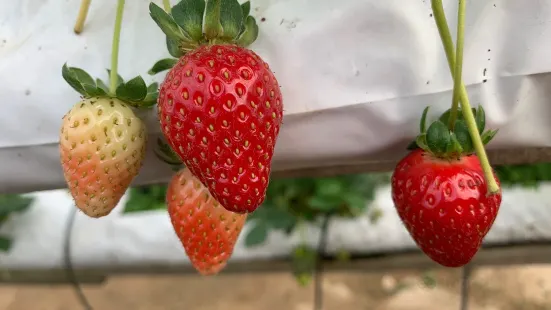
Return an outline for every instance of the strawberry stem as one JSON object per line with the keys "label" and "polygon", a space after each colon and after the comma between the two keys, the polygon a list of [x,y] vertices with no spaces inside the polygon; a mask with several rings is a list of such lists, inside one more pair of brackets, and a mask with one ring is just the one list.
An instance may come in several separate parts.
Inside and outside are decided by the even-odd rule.
{"label": "strawberry stem", "polygon": [[118,83],[118,58],[120,41],[120,37],[122,22],[125,0],[118,0],[117,5],[116,15],[114,28],[113,32],[113,36],[111,58],[111,64],[109,92],[113,95],[115,95]]}
{"label": "strawberry stem", "polygon": [[163,7],[166,12],[169,13],[171,12],[171,9],[170,0],[163,0]]}
{"label": "strawberry stem", "polygon": [[79,11],[76,22],[74,27],[74,31],[76,34],[80,34],[83,30],[84,24],[86,20],[89,9],[91,2],[91,0],[81,0]]}
{"label": "strawberry stem", "polygon": [[[465,87],[461,80],[457,81],[454,76],[454,68],[456,65],[456,56],[454,50],[454,46],[443,8],[442,0],[431,0],[432,7],[436,23],[446,54],[451,73],[454,78],[454,92],[459,91],[459,100],[461,104],[462,113],[468,128],[477,155],[480,161],[485,177],[488,189],[488,194],[497,194],[500,190],[494,178],[492,169],[489,162],[482,140],[480,136]],[[465,19],[465,4],[466,0],[459,0],[459,19]],[[458,21],[458,28],[461,23],[463,28],[457,30],[464,33],[464,21]],[[457,84],[461,89],[456,90]]]}
{"label": "strawberry stem", "polygon": [[462,69],[463,61],[464,39],[466,1],[460,0],[458,9],[457,40],[456,53],[455,68],[452,74],[453,74],[454,83],[453,92],[452,107],[450,113],[449,124],[449,129],[453,131],[455,127],[455,122],[457,118],[458,109],[459,101],[459,94],[461,89],[462,83]]}

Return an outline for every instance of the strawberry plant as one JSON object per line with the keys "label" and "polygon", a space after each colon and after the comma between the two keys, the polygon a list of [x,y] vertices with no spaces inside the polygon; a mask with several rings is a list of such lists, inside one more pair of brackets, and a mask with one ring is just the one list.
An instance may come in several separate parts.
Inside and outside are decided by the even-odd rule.
{"label": "strawberry plant", "polygon": [[126,82],[117,74],[118,54],[120,34],[124,4],[124,0],[119,0],[118,4],[114,29],[110,75],[108,84],[99,79],[94,79],[82,69],[63,65],[62,75],[66,82],[81,95],[81,100],[75,104],[63,118],[59,142],[61,164],[66,182],[78,208],[88,216],[96,218],[108,215],[117,204],[142,166],[145,153],[146,139],[147,135],[145,125],[139,117],[134,113],[133,108],[149,108],[155,104],[157,99],[157,83],[148,86],[140,76],[134,78]]}
{"label": "strawberry plant", "polygon": [[420,124],[420,133],[410,146],[411,152],[397,164],[392,177],[392,197],[398,214],[414,241],[432,260],[446,267],[460,267],[470,262],[482,244],[483,239],[490,229],[497,215],[501,202],[501,193],[499,182],[490,165],[483,145],[491,141],[497,132],[492,130],[485,131],[485,115],[482,106],[475,110],[471,108],[465,87],[462,82],[462,70],[466,0],[459,0],[457,35],[457,48],[455,52],[447,24],[441,0],[431,0],[436,22],[444,47],[454,82],[452,103],[452,107],[427,127],[426,122],[428,107],[424,110]]}
{"label": "strawberry plant", "polygon": [[[20,213],[26,211],[34,200],[30,197],[12,194],[0,194],[0,226],[9,218],[9,216],[15,213]],[[12,242],[11,238],[1,235],[0,238],[0,251],[7,252],[11,248]]]}
{"label": "strawberry plant", "polygon": [[187,167],[209,190],[212,195],[225,209],[238,213],[248,213],[253,211],[264,201],[269,180],[273,153],[283,117],[283,102],[278,82],[266,62],[255,53],[247,48],[258,37],[258,27],[254,18],[250,14],[250,3],[239,4],[237,0],[183,0],[165,12],[152,2],[149,7],[151,16],[166,36],[168,52],[175,58],[159,60],[149,72],[153,74],[166,70],[170,70],[160,86],[158,104],[158,115],[162,131],[168,143]]}

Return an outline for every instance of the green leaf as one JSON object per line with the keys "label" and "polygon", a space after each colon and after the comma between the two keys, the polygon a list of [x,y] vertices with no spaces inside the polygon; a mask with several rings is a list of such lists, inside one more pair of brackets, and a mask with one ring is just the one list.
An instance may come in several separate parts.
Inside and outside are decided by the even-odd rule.
{"label": "green leaf", "polygon": [[13,194],[4,194],[0,196],[0,217],[4,218],[12,213],[17,212],[22,212],[28,209],[34,200],[32,198],[24,196]]}
{"label": "green leaf", "polygon": [[107,94],[102,88],[95,86],[97,85],[82,84],[83,87],[88,96],[92,97],[103,96],[107,96]]}
{"label": "green leaf", "polygon": [[67,83],[75,90],[82,95],[86,95],[86,93],[79,80],[77,76],[72,69],[74,69],[69,67],[68,67],[66,63],[65,63],[62,68],[62,76]]}
{"label": "green leaf", "polygon": [[203,31],[202,33],[203,16],[205,9],[205,4],[204,0],[182,0],[172,8],[172,15],[177,25],[186,33],[188,37],[197,42],[202,41]]}
{"label": "green leaf", "polygon": [[241,3],[242,14],[243,18],[247,18],[245,17],[249,16],[251,7],[250,1],[247,1],[242,4]]}
{"label": "green leaf", "polygon": [[300,285],[304,286],[309,284],[316,267],[316,263],[318,258],[317,252],[313,249],[305,245],[300,245],[293,250],[292,259],[292,269],[295,276]]}
{"label": "green leaf", "polygon": [[144,80],[141,76],[138,76],[125,83],[118,86],[116,92],[117,97],[123,100],[132,101],[141,101],[146,97],[147,93],[147,87]]}
{"label": "green leaf", "polygon": [[475,114],[475,119],[476,123],[479,133],[483,133],[485,128],[485,112],[482,106],[483,105],[479,105],[477,110]]}
{"label": "green leaf", "polygon": [[464,153],[471,153],[474,151],[473,142],[470,135],[467,124],[464,120],[457,120],[455,124],[454,133],[454,134],[462,149]]}
{"label": "green leaf", "polygon": [[409,145],[408,145],[406,149],[409,150],[414,150],[418,148],[419,148],[419,147],[416,141],[414,140],[415,141],[411,141]]}
{"label": "green leaf", "polygon": [[203,28],[204,35],[207,40],[211,40],[216,38],[220,36],[223,32],[222,24],[220,20],[221,16],[221,4],[222,0],[206,0],[206,6],[203,24],[204,30]]}
{"label": "green leaf", "polygon": [[79,68],[74,67],[70,68],[70,69],[76,77],[81,84],[84,84],[95,85],[95,82],[93,78],[85,71]]}
{"label": "green leaf", "polygon": [[12,240],[8,238],[0,236],[0,251],[5,252],[9,251],[12,245]]}
{"label": "green leaf", "polygon": [[252,247],[257,246],[263,243],[264,243],[267,238],[268,234],[268,227],[265,222],[261,221],[256,221],[253,227],[248,233],[245,240],[245,245],[248,247]]}
{"label": "green leaf", "polygon": [[454,132],[450,132],[450,136],[451,140],[450,145],[449,143],[448,148],[446,151],[447,154],[453,154],[459,156],[459,154],[462,154],[464,150],[461,144],[457,138]]}
{"label": "green leaf", "polygon": [[190,41],[185,36],[183,32],[173,18],[161,8],[154,3],[152,1],[149,6],[150,14],[152,18],[157,24],[165,34],[167,37],[176,42],[183,41]]}
{"label": "green leaf", "polygon": [[166,39],[167,50],[168,49],[170,55],[174,57],[179,58],[184,55],[184,53],[180,48],[178,41],[173,40],[168,37]]}
{"label": "green leaf", "polygon": [[155,210],[161,209],[165,209],[166,205],[165,203],[167,187],[164,185],[151,185],[153,186],[148,186],[132,188],[129,191],[129,197],[124,207],[123,213],[131,213]]}
{"label": "green leaf", "polygon": [[171,58],[168,58],[157,61],[153,66],[148,72],[149,75],[154,75],[160,72],[171,69],[178,61],[178,59]]}
{"label": "green leaf", "polygon": [[315,209],[323,211],[327,211],[336,209],[339,205],[335,205],[334,201],[329,200],[326,198],[316,196],[310,198],[308,202],[309,206]]}
{"label": "green leaf", "polygon": [[241,33],[243,24],[243,14],[241,6],[237,0],[227,0],[221,2],[220,17],[220,21],[223,31],[221,38],[228,40],[234,40]]}
{"label": "green leaf", "polygon": [[418,147],[424,150],[429,150],[429,148],[427,144],[426,138],[426,134],[422,134],[417,137],[415,142]]}
{"label": "green leaf", "polygon": [[167,143],[160,138],[158,138],[157,141],[156,147],[154,148],[154,152],[159,159],[166,163],[170,165],[180,165],[183,163],[182,162],[177,154],[172,149]]}
{"label": "green leaf", "polygon": [[236,44],[242,47],[247,47],[250,45],[257,39],[259,30],[255,20],[252,16],[248,16],[245,21],[245,29],[241,34],[238,39],[237,38]]}
{"label": "green leaf", "polygon": [[450,133],[447,126],[439,120],[432,123],[429,127],[426,134],[426,142],[428,147],[433,153],[438,154],[442,154],[446,152],[451,141]]}
{"label": "green leaf", "polygon": [[429,109],[428,105],[423,111],[422,116],[420,122],[420,133],[423,134],[426,132],[426,120]]}
{"label": "green leaf", "polygon": [[[117,81],[116,83],[117,87],[121,84],[125,83],[124,82],[124,80],[118,73],[117,76]],[[111,71],[110,69],[107,69],[107,71],[109,78],[108,80],[110,81]]]}

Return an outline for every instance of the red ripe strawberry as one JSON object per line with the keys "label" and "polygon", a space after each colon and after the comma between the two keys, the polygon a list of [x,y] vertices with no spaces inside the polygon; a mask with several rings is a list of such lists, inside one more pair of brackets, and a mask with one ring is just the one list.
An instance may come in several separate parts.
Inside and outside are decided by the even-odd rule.
{"label": "red ripe strawberry", "polygon": [[226,210],[212,197],[207,189],[188,169],[184,169],[175,174],[168,186],[167,195],[168,212],[174,229],[194,267],[203,275],[212,275],[221,271],[225,266],[227,261],[231,256],[236,242],[245,222],[247,215],[234,213]]}
{"label": "red ripe strawberry", "polygon": [[[283,117],[283,106],[281,93],[276,79],[266,63],[256,54],[244,47],[254,41],[258,30],[252,17],[233,0],[227,0],[223,5],[231,6],[234,1],[235,14],[244,16],[234,28],[227,26],[223,29],[243,29],[234,36],[225,31],[217,36],[207,38],[210,31],[207,25],[197,41],[192,41],[193,48],[185,38],[180,45],[181,54],[179,59],[170,70],[160,88],[158,105],[161,128],[167,141],[194,175],[207,187],[214,197],[228,210],[238,213],[252,212],[264,201],[269,180],[273,153]],[[153,4],[149,7],[155,21],[162,20],[161,26],[174,20],[180,25],[181,14],[191,14],[188,10],[184,12],[181,4],[172,8],[172,16],[159,12]],[[162,27],[169,39],[176,40],[176,35]],[[235,20],[227,21],[222,13],[220,20],[223,26]],[[211,14],[207,3],[206,20]],[[202,40],[216,44],[203,44]],[[181,32],[186,33],[186,29],[180,28]]]}
{"label": "red ripe strawberry", "polygon": [[[392,177],[392,197],[398,214],[417,245],[433,260],[446,267],[459,267],[465,265],[475,256],[497,215],[501,202],[501,193],[488,195],[486,182],[478,157],[472,153],[472,146],[464,120],[460,118],[457,122],[454,131],[450,133],[445,124],[449,115],[445,114],[440,120],[433,123],[426,132],[422,123],[422,134],[417,138],[416,149],[412,151],[397,164]],[[495,135],[496,131],[489,131],[481,136],[486,143]],[[479,131],[484,130],[484,123],[479,116]],[[444,138],[448,144],[438,140],[442,137],[446,137],[450,139]],[[483,115],[481,107],[476,114]],[[426,110],[422,122],[426,115]]]}

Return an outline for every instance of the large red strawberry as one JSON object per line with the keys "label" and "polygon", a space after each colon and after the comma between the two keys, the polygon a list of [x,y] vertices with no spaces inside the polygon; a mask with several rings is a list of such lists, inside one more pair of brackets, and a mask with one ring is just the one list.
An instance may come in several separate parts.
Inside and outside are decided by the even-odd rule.
{"label": "large red strawberry", "polygon": [[160,87],[158,105],[161,128],[169,144],[195,176],[207,187],[214,197],[228,210],[238,213],[253,212],[264,200],[269,180],[273,153],[283,116],[283,103],[278,83],[268,66],[257,54],[245,48],[257,38],[258,28],[253,17],[249,15],[250,5],[247,1],[242,7],[236,0],[213,1],[207,0],[205,6],[203,1],[181,2],[172,8],[171,16],[152,3],[150,7],[151,16],[166,33],[169,51],[180,60],[162,60],[155,65],[151,72],[171,68]]}
{"label": "large red strawberry", "polygon": [[135,114],[130,106],[150,106],[156,102],[156,85],[150,85],[151,93],[148,94],[146,85],[140,77],[125,83],[120,78],[118,86],[119,95],[111,94],[103,82],[94,80],[85,72],[78,68],[71,68],[64,65],[62,73],[67,82],[84,97],[63,117],[59,143],[61,164],[66,182],[77,207],[87,215],[96,218],[108,215],[118,203],[132,181],[138,174],[144,159],[146,143],[146,126]]}
{"label": "large red strawberry", "polygon": [[247,215],[234,213],[226,210],[212,197],[207,189],[188,169],[184,168],[175,174],[168,186],[167,197],[168,212],[174,229],[194,267],[203,275],[212,275],[221,271],[225,266],[227,261],[231,256],[236,242],[245,222]]}
{"label": "large red strawberry", "polygon": [[[479,249],[485,236],[491,227],[497,215],[501,202],[501,193],[489,195],[479,159],[474,153],[472,144],[465,121],[461,117],[457,120],[453,131],[448,130],[449,111],[425,130],[425,121],[427,110],[425,110],[421,123],[421,134],[412,146],[413,150],[397,164],[392,177],[392,197],[397,211],[405,226],[416,243],[431,259],[444,266],[457,267],[465,265],[472,259]],[[484,131],[484,112],[481,106],[475,113],[480,132]],[[489,131],[482,134],[483,143],[488,143],[497,131]]]}

